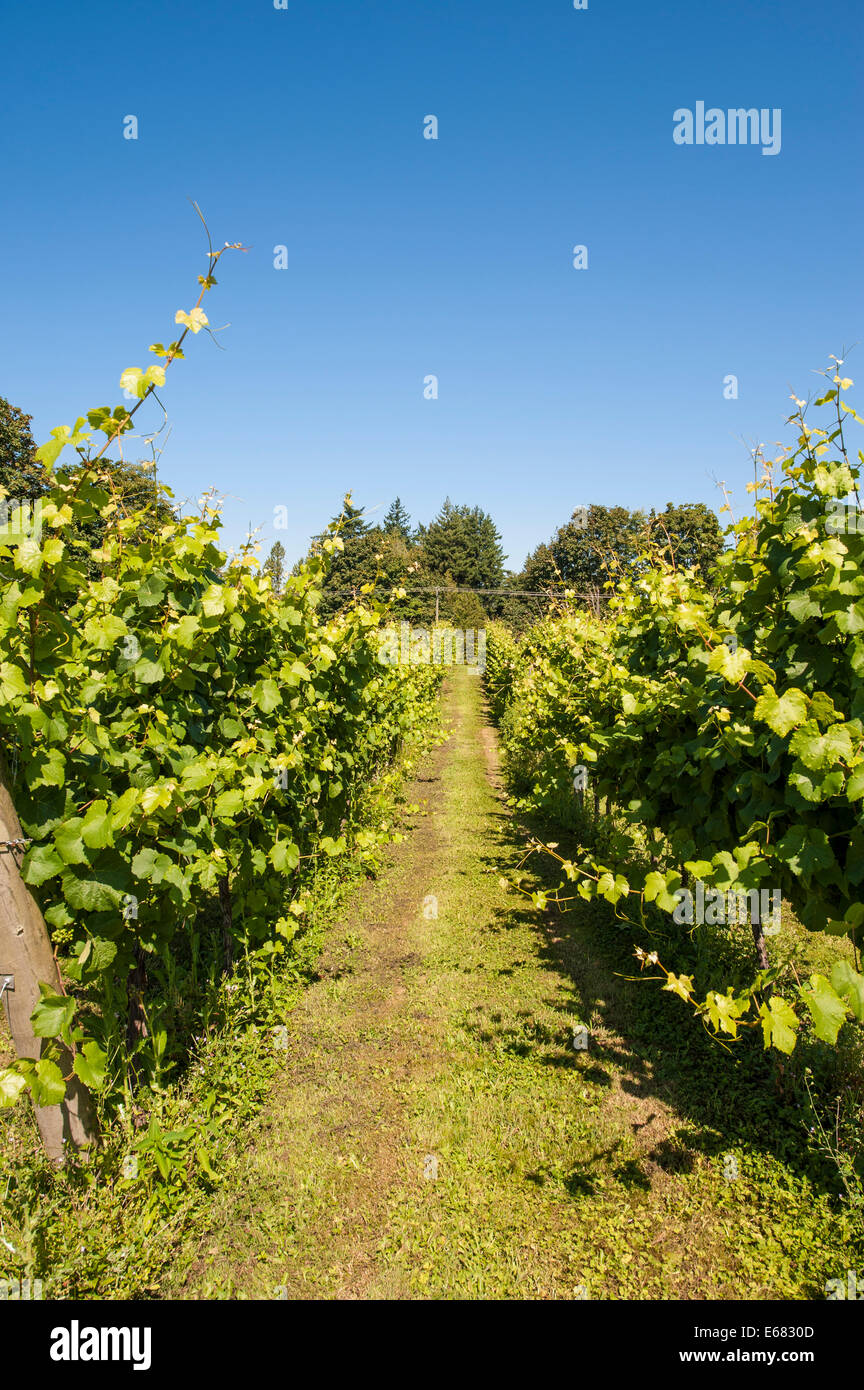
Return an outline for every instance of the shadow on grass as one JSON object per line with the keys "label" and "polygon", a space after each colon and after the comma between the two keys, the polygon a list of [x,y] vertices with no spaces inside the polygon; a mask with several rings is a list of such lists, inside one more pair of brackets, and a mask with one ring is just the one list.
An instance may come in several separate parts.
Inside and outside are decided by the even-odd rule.
{"label": "shadow on grass", "polygon": [[[497,1029],[477,1026],[477,1035],[507,1053],[578,1072],[580,1081],[610,1087],[617,1071],[621,1090],[642,1101],[655,1098],[670,1106],[687,1126],[687,1138],[665,1139],[641,1158],[622,1165],[615,1173],[622,1185],[650,1189],[651,1179],[639,1162],[673,1174],[692,1172],[698,1155],[716,1162],[733,1148],[771,1157],[840,1207],[843,1189],[836,1164],[809,1141],[801,1075],[806,1061],[825,1047],[815,1042],[795,1060],[764,1051],[760,1029],[750,1029],[728,1046],[716,1041],[685,1005],[650,979],[639,979],[634,946],[657,949],[668,968],[693,975],[698,994],[747,974],[750,964],[732,942],[696,941],[669,927],[668,919],[658,912],[650,925],[653,935],[620,923],[607,903],[578,901],[564,914],[553,906],[537,910],[526,897],[524,904],[496,909],[486,930],[495,934],[528,925],[536,935],[538,958],[561,977],[562,991],[547,1003],[563,1017],[561,1031],[527,1020],[503,1022]],[[493,812],[494,833],[485,862],[496,875],[521,862],[525,847],[508,813]],[[554,889],[560,882],[556,861],[536,854],[522,868],[529,891]],[[523,815],[527,829],[543,841],[558,841],[558,853],[577,855],[579,848],[571,831]],[[571,1047],[574,1017],[590,1025],[592,1064],[586,1068]],[[568,1190],[580,1197],[595,1189],[592,1178],[582,1170],[566,1179]],[[830,1089],[833,1061],[819,1056]]]}

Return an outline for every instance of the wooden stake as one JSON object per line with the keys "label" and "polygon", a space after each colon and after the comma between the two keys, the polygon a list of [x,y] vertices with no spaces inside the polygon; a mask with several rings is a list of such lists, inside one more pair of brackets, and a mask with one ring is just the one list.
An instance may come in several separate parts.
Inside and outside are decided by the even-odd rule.
{"label": "wooden stake", "polygon": [[[3,992],[10,1030],[17,1057],[38,1060],[48,1040],[35,1037],[30,1019],[40,997],[39,984],[44,982],[55,993],[64,993],[47,927],[38,904],[20,875],[19,865],[24,852],[23,834],[7,782],[5,767],[0,753],[0,974],[14,976],[14,989]],[[88,1146],[96,1136],[95,1112],[91,1095],[72,1071],[72,1053],[61,1043],[59,1065],[64,1077],[71,1076],[63,1103],[47,1107],[33,1106],[46,1153],[58,1163],[64,1160],[64,1141],[79,1148]]]}

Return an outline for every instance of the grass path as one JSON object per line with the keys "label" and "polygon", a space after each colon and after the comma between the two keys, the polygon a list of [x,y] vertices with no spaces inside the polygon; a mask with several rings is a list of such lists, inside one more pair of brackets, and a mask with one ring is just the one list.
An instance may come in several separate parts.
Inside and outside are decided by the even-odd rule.
{"label": "grass path", "polygon": [[[823,1296],[824,1280],[844,1270],[846,1228],[823,1179],[796,1160],[797,1117],[781,1115],[791,1137],[784,1153],[767,1066],[758,1056],[742,1082],[741,1063],[707,1042],[678,1004],[648,985],[624,982],[630,948],[590,909],[556,921],[521,905],[499,887],[498,874],[519,859],[522,841],[499,788],[495,736],[485,720],[477,677],[456,670],[445,692],[445,719],[452,737],[432,754],[410,796],[426,805],[385,873],[357,893],[331,936],[315,982],[290,1020],[287,1061],[267,1111],[215,1205],[209,1232],[179,1263],[183,1282],[166,1296],[277,1298],[806,1298]],[[573,1049],[573,1028],[590,1028],[588,1049]],[[740,1176],[730,1182],[726,1154],[735,1156]],[[751,1068],[762,1069],[754,1103]]]}

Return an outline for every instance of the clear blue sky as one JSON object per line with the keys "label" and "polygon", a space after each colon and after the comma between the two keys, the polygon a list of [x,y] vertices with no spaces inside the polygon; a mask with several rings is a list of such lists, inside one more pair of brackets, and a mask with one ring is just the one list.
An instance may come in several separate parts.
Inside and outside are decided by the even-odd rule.
{"label": "clear blue sky", "polygon": [[[174,310],[191,307],[206,245],[187,197],[202,204],[215,242],[243,240],[250,254],[226,256],[206,309],[226,351],[200,333],[165,388],[172,430],[159,470],[183,498],[212,485],[226,495],[226,538],[236,545],[250,522],[296,558],[352,488],[356,502],[380,510],[398,493],[415,519],[430,520],[446,495],[493,513],[513,569],[582,503],[654,505],[693,499],[720,506],[713,476],[730,482],[740,502],[752,471],[743,442],[781,439],[790,385],[805,395],[828,356],[861,338],[862,4],[841,0],[828,10],[806,1],[593,0],[580,12],[567,0],[289,0],[285,11],[264,0],[68,2],[8,7],[4,19],[1,393],[33,415],[37,439],[95,405],[120,403],[120,371],[152,362],[147,345],[173,336]],[[672,112],[702,100],[712,107],[782,108],[782,152],[766,157],[758,147],[675,145]],[[739,377],[739,400],[723,400],[723,376]],[[273,532],[274,506],[288,506],[289,530]],[[588,270],[572,268],[574,244],[588,245]],[[439,376],[439,400],[423,399],[425,375]],[[863,377],[864,344],[848,360],[849,375]],[[289,269],[273,269],[273,246],[287,245]],[[123,139],[123,117],[138,117],[139,140]],[[427,114],[439,119],[438,142],[422,138]]]}

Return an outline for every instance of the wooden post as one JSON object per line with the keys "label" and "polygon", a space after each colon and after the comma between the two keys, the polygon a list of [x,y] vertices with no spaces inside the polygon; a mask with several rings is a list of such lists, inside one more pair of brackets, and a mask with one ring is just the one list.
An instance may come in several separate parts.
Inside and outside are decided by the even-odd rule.
{"label": "wooden post", "polygon": [[134,949],[134,964],[127,979],[127,996],[128,1004],[126,1038],[127,1053],[132,1057],[131,1068],[134,1088],[138,1086],[140,1070],[136,1049],[138,1043],[149,1035],[144,1008],[144,994],[147,982],[146,957],[140,946],[136,945]]}
{"label": "wooden post", "polygon": [[[46,924],[38,904],[20,875],[19,864],[24,851],[23,834],[8,787],[3,759],[0,752],[0,974],[14,976],[14,988],[4,992],[10,1030],[17,1057],[37,1060],[49,1040],[37,1038],[32,1032],[31,1015],[40,997],[39,983],[47,984],[56,993],[64,992]],[[61,1043],[59,1064],[64,1077],[71,1076],[63,1103],[47,1107],[33,1106],[45,1150],[54,1161],[64,1161],[64,1140],[77,1147],[85,1147],[95,1138],[96,1126],[92,1097],[72,1071],[72,1053]]]}
{"label": "wooden post", "polygon": [[[760,971],[767,971],[770,966],[766,939],[764,933],[764,925],[762,913],[761,898],[757,893],[757,905],[751,909],[750,919],[757,964]],[[770,983],[756,997],[768,1003],[773,995],[773,988]]]}
{"label": "wooden post", "polygon": [[219,897],[221,913],[224,968],[224,973],[229,973],[233,965],[233,923],[231,893],[229,877],[225,876],[219,880]]}
{"label": "wooden post", "polygon": [[753,937],[757,963],[759,970],[767,970],[770,964],[768,954],[767,945],[764,934],[764,925],[762,921],[761,909],[756,909],[751,915],[751,926]]}

